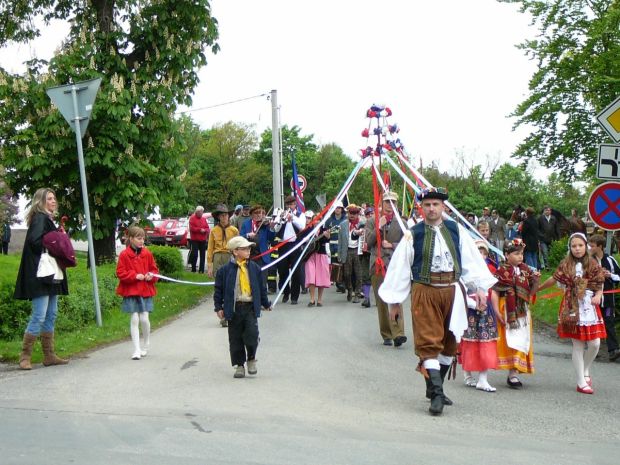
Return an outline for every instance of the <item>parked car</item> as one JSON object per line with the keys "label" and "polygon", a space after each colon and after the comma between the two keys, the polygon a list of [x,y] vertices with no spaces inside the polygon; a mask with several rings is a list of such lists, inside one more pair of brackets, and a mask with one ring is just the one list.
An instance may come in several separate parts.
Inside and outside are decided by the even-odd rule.
{"label": "parked car", "polygon": [[155,245],[167,245],[185,247],[188,245],[189,238],[188,229],[188,218],[181,218],[177,219],[169,218],[154,222],[155,227],[151,230],[146,230],[148,242]]}

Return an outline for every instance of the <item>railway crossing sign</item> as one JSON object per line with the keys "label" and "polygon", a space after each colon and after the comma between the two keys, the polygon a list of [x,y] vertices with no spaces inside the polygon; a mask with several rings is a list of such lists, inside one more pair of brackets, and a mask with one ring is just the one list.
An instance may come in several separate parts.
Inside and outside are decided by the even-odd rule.
{"label": "railway crossing sign", "polygon": [[588,210],[591,218],[594,223],[603,229],[613,231],[620,230],[620,182],[611,181],[602,184],[595,188],[589,197],[588,206]]}

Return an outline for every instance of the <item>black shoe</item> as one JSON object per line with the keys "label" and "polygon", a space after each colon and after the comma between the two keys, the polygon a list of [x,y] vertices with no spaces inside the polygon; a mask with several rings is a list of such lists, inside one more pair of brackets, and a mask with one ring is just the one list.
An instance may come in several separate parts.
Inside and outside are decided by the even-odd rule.
{"label": "black shoe", "polygon": [[364,307],[369,308],[371,306],[370,301],[369,299],[364,299],[361,305]]}
{"label": "black shoe", "polygon": [[349,289],[349,291],[347,291],[347,301],[351,302],[352,300],[352,293]]}
{"label": "black shoe", "polygon": [[307,307],[314,307],[316,305],[315,302],[309,302],[307,305]]}
{"label": "black shoe", "polygon": [[609,353],[609,359],[610,361],[614,361],[620,358],[620,349],[617,349]]}
{"label": "black shoe", "polygon": [[392,346],[393,344],[392,339],[384,339],[383,341],[383,345],[388,346]]}
{"label": "black shoe", "polygon": [[407,337],[405,336],[396,336],[398,337],[394,338],[394,345],[395,347],[399,347],[406,342],[407,342]]}
{"label": "black shoe", "polygon": [[291,305],[297,305],[298,303],[298,301],[296,300],[291,300]]}
{"label": "black shoe", "polygon": [[340,293],[345,293],[346,291],[346,289],[342,287],[337,287],[337,292]]}
{"label": "black shoe", "polygon": [[360,298],[356,295],[352,298],[351,302],[355,304],[355,303],[359,303],[360,302]]}
{"label": "black shoe", "polygon": [[516,375],[512,375],[507,378],[507,384],[510,388],[515,389],[519,389],[523,386],[521,382]]}
{"label": "black shoe", "polygon": [[282,301],[283,303],[287,303],[289,300],[289,295],[286,295],[286,293],[283,297]]}

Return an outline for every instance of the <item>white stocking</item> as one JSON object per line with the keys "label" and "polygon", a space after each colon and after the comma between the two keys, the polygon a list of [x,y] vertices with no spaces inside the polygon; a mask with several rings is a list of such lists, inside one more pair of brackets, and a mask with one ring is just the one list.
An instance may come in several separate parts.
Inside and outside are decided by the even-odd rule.
{"label": "white stocking", "polygon": [[134,348],[134,356],[140,353],[140,348],[139,325],[139,313],[134,311],[131,315],[130,326],[130,332],[132,341]]}
{"label": "white stocking", "polygon": [[146,355],[149,348],[150,342],[150,327],[149,312],[140,312],[140,320],[142,332],[143,342],[141,354],[142,356]]}
{"label": "white stocking", "polygon": [[583,388],[588,385],[584,377],[584,356],[585,342],[575,339],[571,339],[573,344],[572,356],[572,360],[576,373],[578,386]]}
{"label": "white stocking", "polygon": [[476,387],[478,389],[488,391],[488,392],[492,392],[496,391],[496,388],[495,388],[488,383],[488,371],[486,370],[484,371],[480,371],[479,374],[479,378]]}
{"label": "white stocking", "polygon": [[587,341],[587,348],[585,352],[584,359],[584,376],[590,376],[590,370],[591,366],[597,355],[599,351],[600,345],[600,339],[599,338]]}

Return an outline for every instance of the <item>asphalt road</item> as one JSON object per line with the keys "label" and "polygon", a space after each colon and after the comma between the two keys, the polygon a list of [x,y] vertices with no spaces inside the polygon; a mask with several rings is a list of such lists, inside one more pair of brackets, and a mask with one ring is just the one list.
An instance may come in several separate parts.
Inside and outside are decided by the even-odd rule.
{"label": "asphalt road", "polygon": [[[617,464],[620,451],[620,364],[596,361],[593,373],[595,396],[576,394],[569,345],[543,333],[535,334],[537,374],[523,378],[525,386],[521,392],[507,389],[505,372],[492,373],[490,380],[499,390],[495,393],[485,393],[463,385],[461,373],[445,387],[455,406],[446,407],[442,417],[430,417],[422,377],[414,371],[416,362],[410,341],[400,348],[382,346],[377,327],[376,307],[365,309],[329,289],[324,308],[306,308],[307,296],[301,296],[300,305],[281,304],[260,319],[261,341],[258,354],[258,376],[234,380],[228,356],[227,331],[219,327],[210,301],[153,333],[149,356],[139,361],[130,360],[132,349],[128,340],[71,360],[68,366],[46,368],[38,364],[30,373],[0,366],[0,464],[141,464],[328,465],[351,464]],[[411,337],[410,317],[406,327]]]}

